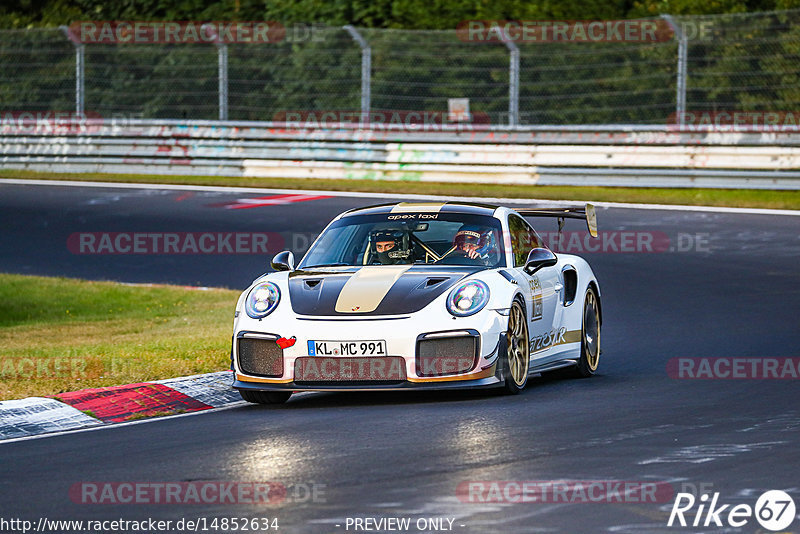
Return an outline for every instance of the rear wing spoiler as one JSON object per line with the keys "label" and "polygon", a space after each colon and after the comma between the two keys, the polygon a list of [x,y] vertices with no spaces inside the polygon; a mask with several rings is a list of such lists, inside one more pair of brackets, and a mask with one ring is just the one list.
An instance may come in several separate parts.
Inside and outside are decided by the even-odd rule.
{"label": "rear wing spoiler", "polygon": [[589,233],[593,238],[598,236],[596,213],[595,207],[591,204],[587,203],[584,207],[579,208],[575,207],[551,208],[528,208],[514,210],[524,217],[553,217],[558,218],[559,233],[563,226],[565,218],[585,219]]}

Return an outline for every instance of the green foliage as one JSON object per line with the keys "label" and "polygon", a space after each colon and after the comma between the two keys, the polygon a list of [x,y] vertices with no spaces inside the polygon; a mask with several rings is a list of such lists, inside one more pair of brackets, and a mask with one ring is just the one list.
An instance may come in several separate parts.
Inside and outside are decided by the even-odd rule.
{"label": "green foliage", "polygon": [[334,26],[347,24],[375,28],[430,29],[453,29],[459,21],[474,19],[552,19],[563,20],[616,19],[657,15],[661,13],[682,14],[710,14],[773,10],[800,7],[799,0],[634,0],[542,0],[536,3],[525,0],[226,0],[212,3],[202,0],[52,0],[5,0],[0,8],[0,28],[24,28],[30,25],[43,26],[67,25],[75,20],[274,20],[285,24],[314,22]]}
{"label": "green foliage", "polygon": [[[688,110],[794,110],[800,102],[800,10],[743,15],[741,11],[772,8],[771,1],[796,2],[800,0],[617,0],[613,1],[441,0],[297,0],[293,2],[266,0],[226,0],[209,5],[201,0],[52,0],[13,0],[0,7],[0,23],[18,27],[61,24],[79,20],[275,20],[287,27],[284,41],[265,44],[234,43],[228,46],[228,115],[231,120],[273,120],[289,112],[352,111],[360,110],[361,50],[341,25],[353,22],[372,46],[371,110],[446,111],[448,98],[469,98],[472,113],[488,114],[493,124],[506,123],[509,106],[509,52],[503,44],[462,42],[453,30],[460,20],[477,19],[567,20],[616,19],[632,16],[653,17],[668,11],[682,24],[705,29],[689,41],[687,100]],[[520,43],[520,123],[527,124],[665,123],[675,108],[678,46],[675,40],[653,43]],[[214,119],[218,118],[218,50],[211,44],[94,44],[86,46],[85,110],[107,117]],[[75,47],[57,29],[0,30],[0,113],[19,110],[66,111],[74,108]],[[731,14],[686,16],[680,14],[731,12]],[[309,21],[326,25],[311,28]]]}
{"label": "green foliage", "polygon": [[0,33],[0,111],[60,111],[71,110],[74,106],[74,48],[58,30],[14,30]]}
{"label": "green foliage", "polygon": [[800,89],[798,85],[798,60],[800,56],[800,29],[797,25],[798,12],[775,12],[758,16],[742,15],[727,15],[694,20],[695,24],[706,20],[709,30],[705,36],[691,42],[688,49],[690,80],[687,95],[690,110],[711,111],[720,110],[767,111],[794,111],[800,103]]}

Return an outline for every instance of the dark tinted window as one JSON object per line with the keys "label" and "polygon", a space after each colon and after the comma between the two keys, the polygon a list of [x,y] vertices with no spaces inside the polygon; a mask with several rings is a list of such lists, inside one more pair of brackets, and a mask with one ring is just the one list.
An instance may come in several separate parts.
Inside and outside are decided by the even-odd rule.
{"label": "dark tinted window", "polygon": [[[324,265],[346,265],[350,266],[398,264],[479,265],[487,267],[505,267],[505,259],[500,221],[492,216],[448,212],[432,213],[407,213],[403,212],[346,216],[333,223],[313,244],[300,266],[305,268]],[[456,245],[464,238],[474,239],[479,257],[470,257],[460,252]],[[394,244],[382,241],[388,235],[393,236]],[[383,249],[387,245],[392,248]]]}
{"label": "dark tinted window", "polygon": [[512,250],[514,257],[514,266],[524,266],[528,255],[533,248],[544,247],[543,243],[538,235],[528,223],[518,215],[513,214],[509,216],[509,226]]}

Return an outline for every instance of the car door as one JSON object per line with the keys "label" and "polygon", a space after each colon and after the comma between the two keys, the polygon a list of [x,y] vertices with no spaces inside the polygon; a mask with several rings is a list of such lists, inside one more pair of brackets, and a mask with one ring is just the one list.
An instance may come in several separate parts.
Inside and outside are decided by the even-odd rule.
{"label": "car door", "polygon": [[531,226],[519,215],[511,214],[508,221],[514,262],[515,277],[519,280],[524,280],[523,290],[526,295],[526,302],[529,318],[529,335],[531,339],[531,350],[533,357],[555,343],[558,337],[558,329],[559,325],[554,323],[560,321],[559,302],[562,285],[558,271],[556,267],[545,267],[530,275],[523,270],[530,250],[536,247],[546,248],[542,240]]}

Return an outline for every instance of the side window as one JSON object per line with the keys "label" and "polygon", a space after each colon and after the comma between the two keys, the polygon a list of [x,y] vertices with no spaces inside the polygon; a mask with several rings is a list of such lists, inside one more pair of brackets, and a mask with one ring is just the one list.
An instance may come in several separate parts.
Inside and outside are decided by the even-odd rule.
{"label": "side window", "polygon": [[524,266],[530,251],[534,248],[544,246],[538,235],[520,216],[512,214],[509,218],[509,228],[515,267],[519,267]]}

